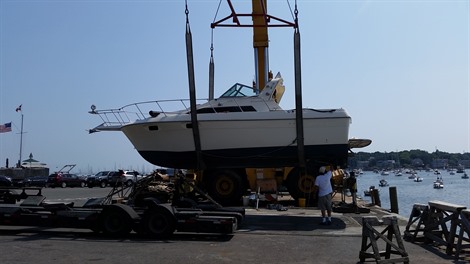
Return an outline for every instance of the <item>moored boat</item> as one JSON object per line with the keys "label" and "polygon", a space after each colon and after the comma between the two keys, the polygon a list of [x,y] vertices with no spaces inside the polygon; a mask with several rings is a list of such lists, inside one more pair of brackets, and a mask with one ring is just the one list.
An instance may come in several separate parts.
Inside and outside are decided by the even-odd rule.
{"label": "moored boat", "polygon": [[373,185],[369,187],[368,190],[364,190],[364,196],[371,196],[371,193],[374,192],[372,191],[376,189],[375,186],[374,187]]}
{"label": "moored boat", "polygon": [[381,179],[379,183],[380,188],[381,187],[385,187],[390,185],[388,183],[385,179]]}
{"label": "moored boat", "polygon": [[440,177],[438,176],[436,180],[435,180],[433,184],[433,188],[437,189],[441,189],[444,188],[444,185],[442,177]]}

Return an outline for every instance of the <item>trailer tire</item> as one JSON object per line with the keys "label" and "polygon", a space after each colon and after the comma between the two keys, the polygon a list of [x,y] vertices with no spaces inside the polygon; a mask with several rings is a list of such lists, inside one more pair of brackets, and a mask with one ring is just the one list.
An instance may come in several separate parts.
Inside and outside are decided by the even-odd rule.
{"label": "trailer tire", "polygon": [[64,182],[61,183],[61,188],[66,188],[67,186],[68,185]]}
{"label": "trailer tire", "polygon": [[101,229],[104,234],[112,236],[122,236],[128,234],[132,229],[133,219],[125,209],[118,206],[110,206],[103,209],[103,210],[100,216],[100,223]]}
{"label": "trailer tire", "polygon": [[223,205],[234,205],[239,203],[245,190],[242,178],[240,174],[233,170],[226,169],[224,170],[217,170],[210,174],[206,179],[205,184],[208,190],[210,196],[215,200]]}
{"label": "trailer tire", "polygon": [[174,215],[167,209],[159,206],[160,207],[151,207],[145,212],[141,222],[142,228],[145,234],[152,237],[159,238],[166,238],[172,235],[176,229],[176,219]]}
{"label": "trailer tire", "polygon": [[319,170],[317,169],[315,170],[316,166],[310,166],[306,168],[306,173],[302,174],[300,172],[300,168],[296,167],[288,174],[287,181],[288,189],[291,196],[296,200],[300,198],[305,198],[307,203],[305,205],[309,206],[313,205],[316,198],[314,195],[314,187],[315,179],[318,173],[314,173]]}

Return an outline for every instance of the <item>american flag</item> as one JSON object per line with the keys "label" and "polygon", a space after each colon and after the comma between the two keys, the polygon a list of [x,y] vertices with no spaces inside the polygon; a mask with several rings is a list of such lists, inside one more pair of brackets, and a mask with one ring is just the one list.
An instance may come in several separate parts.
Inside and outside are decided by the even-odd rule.
{"label": "american flag", "polygon": [[12,131],[11,128],[11,121],[10,123],[6,123],[2,125],[0,125],[0,133],[10,132]]}

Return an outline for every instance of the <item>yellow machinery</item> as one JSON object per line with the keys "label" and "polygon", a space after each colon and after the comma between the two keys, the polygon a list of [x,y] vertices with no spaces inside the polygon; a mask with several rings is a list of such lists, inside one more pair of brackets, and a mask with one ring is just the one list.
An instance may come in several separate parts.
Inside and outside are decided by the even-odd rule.
{"label": "yellow machinery", "polygon": [[[199,171],[196,176],[199,182],[203,183],[211,196],[216,200],[224,204],[231,204],[239,202],[242,196],[249,189],[256,191],[262,181],[264,182],[269,181],[276,186],[284,185],[295,199],[302,198],[308,198],[307,201],[314,201],[312,196],[314,185],[314,181],[318,171],[318,167],[324,165],[335,165],[328,161],[317,163],[310,162],[307,168],[301,169],[301,167],[295,168],[245,168],[207,169]],[[256,78],[254,84],[254,88],[261,91],[271,76],[269,69],[268,56],[268,27],[290,27],[297,28],[297,18],[295,22],[289,22],[267,14],[267,0],[252,0],[252,13],[247,14],[237,13],[230,0],[226,0],[231,11],[230,15],[216,22],[212,23],[211,27],[253,27],[253,44],[254,50]],[[243,24],[242,19],[250,16],[253,24]],[[233,24],[223,23],[231,20]]]}
{"label": "yellow machinery", "polygon": [[[250,189],[256,192],[261,182],[269,181],[278,187],[285,186],[294,199],[306,198],[307,204],[313,203],[316,199],[313,195],[315,178],[318,174],[319,166],[330,166],[330,168],[338,168],[346,165],[344,160],[336,157],[328,157],[321,160],[304,160],[303,155],[303,134],[301,134],[302,142],[298,141],[299,151],[299,167],[269,168],[233,168],[215,169],[207,168],[196,173],[196,180],[203,184],[211,197],[223,204],[235,204],[240,202],[242,197]],[[230,0],[226,0],[231,11],[230,15],[211,24],[211,28],[220,27],[253,27],[253,45],[254,49],[256,78],[254,85],[254,89],[262,90],[270,77],[268,61],[268,27],[291,27],[295,29],[294,40],[294,50],[296,78],[296,104],[299,97],[301,102],[300,67],[300,38],[297,21],[297,7],[295,7],[295,22],[290,22],[267,14],[267,0],[252,0],[252,13],[237,13]],[[341,169],[334,169],[333,174],[333,180],[337,188],[342,186],[344,173]],[[350,148],[357,147],[364,147],[370,144],[370,140],[355,140],[350,140]],[[241,20],[247,17],[251,18],[252,24],[243,24]],[[297,131],[303,131],[303,127],[297,127]],[[224,23],[231,20],[233,24]],[[296,108],[302,109],[301,106]]]}

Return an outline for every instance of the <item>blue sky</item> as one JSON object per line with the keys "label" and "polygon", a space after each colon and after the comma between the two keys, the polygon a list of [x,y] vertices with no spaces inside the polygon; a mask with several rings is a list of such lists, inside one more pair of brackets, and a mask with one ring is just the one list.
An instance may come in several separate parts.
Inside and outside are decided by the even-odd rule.
{"label": "blue sky", "polygon": [[[0,134],[0,165],[4,166],[7,157],[13,165],[19,157],[21,114],[14,110],[21,104],[24,121],[23,149],[22,158],[27,159],[30,153],[53,170],[67,164],[77,164],[77,172],[86,173],[107,169],[125,168],[149,171],[155,167],[142,159],[124,135],[118,132],[103,132],[89,135],[86,130],[100,123],[98,118],[87,113],[93,103],[100,109],[118,107],[134,102],[164,99],[189,98],[185,46],[185,24],[184,1],[157,0],[121,1],[50,0],[46,1],[0,0],[0,123],[13,122],[13,132]],[[396,151],[414,149],[459,153],[470,152],[470,0],[451,1],[404,1],[400,0],[374,1],[333,1],[298,0],[302,55],[303,107],[318,108],[345,108],[352,117],[350,137],[373,139],[373,143],[362,151]],[[251,84],[254,77],[254,65],[251,28],[216,28],[214,32],[215,81],[216,97],[236,82]],[[208,97],[208,65],[210,56],[211,34],[210,24],[214,19],[219,1],[188,0],[190,21],[193,38],[197,96],[202,99]],[[283,74],[286,90],[281,106],[286,109],[295,108],[293,60],[293,30],[289,28],[270,28],[270,70]],[[278,17],[293,20],[286,0],[268,1],[268,13]],[[233,1],[238,12],[251,12],[251,1]],[[227,3],[223,1],[216,19],[228,15]]]}

